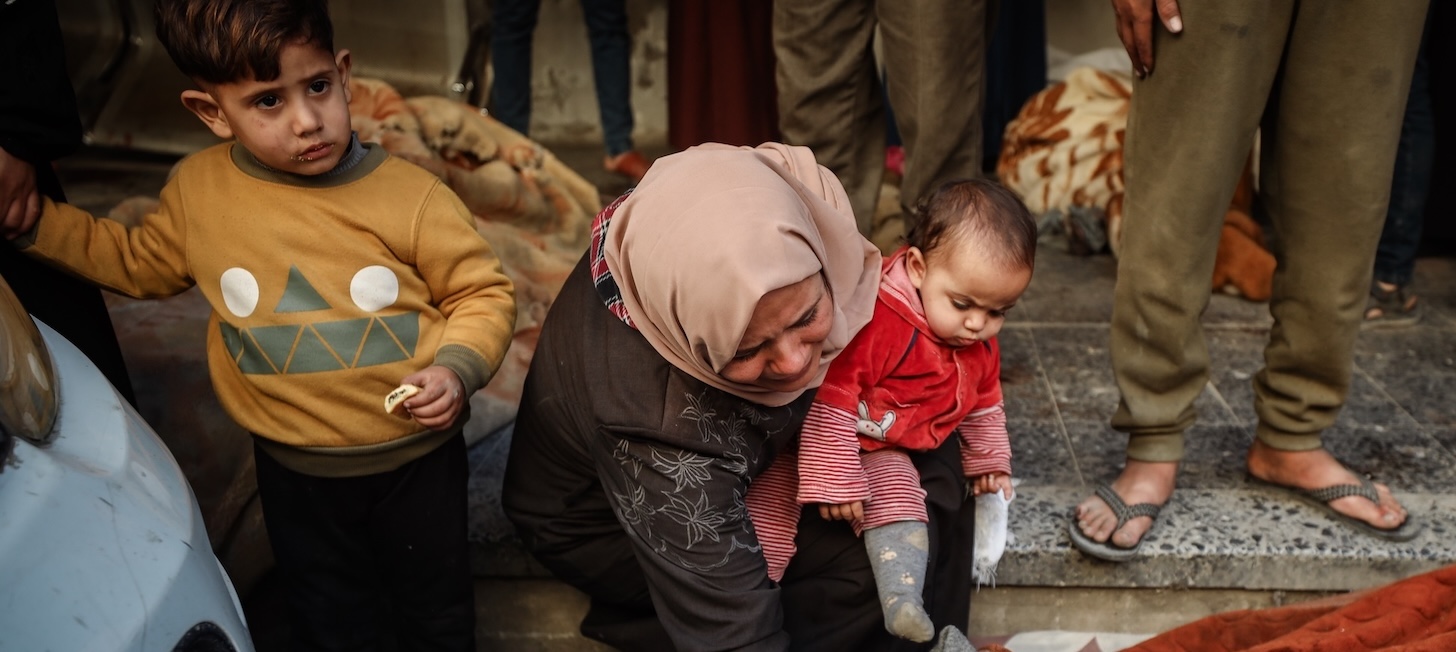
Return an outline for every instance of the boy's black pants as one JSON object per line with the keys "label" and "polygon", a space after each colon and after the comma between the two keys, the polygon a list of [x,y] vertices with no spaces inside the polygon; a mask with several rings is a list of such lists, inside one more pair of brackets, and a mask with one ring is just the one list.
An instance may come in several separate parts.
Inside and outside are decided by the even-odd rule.
{"label": "boy's black pants", "polygon": [[255,444],[257,482],[274,555],[286,589],[291,648],[294,652],[332,650],[367,651],[396,649],[403,651],[426,650],[469,652],[475,650],[473,588],[467,548],[466,501],[468,472],[463,437],[457,436],[425,456],[390,472],[351,478],[320,478],[286,469]]}

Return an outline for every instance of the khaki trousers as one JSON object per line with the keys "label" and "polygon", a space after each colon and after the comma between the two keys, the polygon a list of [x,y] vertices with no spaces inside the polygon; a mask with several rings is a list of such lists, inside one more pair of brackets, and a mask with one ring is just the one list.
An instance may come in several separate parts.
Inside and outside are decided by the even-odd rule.
{"label": "khaki trousers", "polygon": [[1185,28],[1179,36],[1156,27],[1154,73],[1134,86],[1127,133],[1125,216],[1111,330],[1111,360],[1122,398],[1111,426],[1130,435],[1128,458],[1146,461],[1177,461],[1183,456],[1183,433],[1195,422],[1194,401],[1209,381],[1209,356],[1199,318],[1210,298],[1210,283],[1223,216],[1258,127],[1264,126],[1260,163],[1261,192],[1272,221],[1271,239],[1277,264],[1270,307],[1273,320],[1262,370],[1253,378],[1258,439],[1279,450],[1308,450],[1320,447],[1320,433],[1333,423],[1349,392],[1353,351],[1385,213],[1403,110],[1428,2],[1416,0],[1186,0],[1180,3]]}
{"label": "khaki trousers", "polygon": [[987,44],[987,0],[775,0],[773,30],[781,132],[786,143],[811,147],[820,163],[833,172],[846,187],[861,233],[869,236],[884,170],[885,121],[880,82],[872,46],[876,25],[880,28],[887,90],[906,152],[905,173],[900,190],[908,228],[913,222],[912,208],[919,198],[946,180],[980,176],[985,51]]}

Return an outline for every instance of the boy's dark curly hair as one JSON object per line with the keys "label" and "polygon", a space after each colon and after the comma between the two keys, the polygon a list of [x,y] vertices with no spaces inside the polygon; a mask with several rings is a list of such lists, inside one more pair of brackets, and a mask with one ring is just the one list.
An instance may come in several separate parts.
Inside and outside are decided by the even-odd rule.
{"label": "boy's dark curly hair", "polygon": [[984,253],[1008,269],[1031,269],[1034,264],[1037,236],[1037,224],[1023,202],[1015,193],[995,181],[979,179],[950,180],[920,200],[915,208],[916,224],[905,237],[907,244],[918,248],[926,258],[952,238],[968,237],[987,244]]}
{"label": "boy's dark curly hair", "polygon": [[270,81],[278,77],[280,49],[287,44],[302,42],[333,52],[333,31],[326,0],[157,0],[154,11],[157,35],[174,62],[183,73],[200,83],[223,84],[246,80]]}

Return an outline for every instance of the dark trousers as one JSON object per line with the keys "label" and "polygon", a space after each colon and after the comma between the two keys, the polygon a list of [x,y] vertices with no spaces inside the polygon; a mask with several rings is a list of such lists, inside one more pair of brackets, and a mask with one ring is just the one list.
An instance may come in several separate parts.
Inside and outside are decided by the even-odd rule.
{"label": "dark trousers", "polygon": [[1402,124],[1385,224],[1379,241],[1374,268],[1374,279],[1403,287],[1411,282],[1422,233],[1426,203],[1430,187],[1435,154],[1435,119],[1431,96],[1427,55],[1429,26],[1418,53]]}
{"label": "dark trousers", "polygon": [[842,181],[862,233],[871,234],[883,173],[886,142],[884,104],[872,43],[877,27],[882,41],[886,88],[906,157],[900,200],[907,220],[914,219],[913,208],[920,198],[948,180],[980,177],[988,0],[777,0],[774,4],[773,33],[781,133],[786,143],[811,147],[817,160]]}
{"label": "dark trousers", "polygon": [[[634,123],[630,102],[630,44],[628,35],[624,0],[580,0],[589,37],[594,81],[605,145],[608,155],[616,155],[633,149],[632,135]],[[491,56],[494,75],[490,96],[491,113],[504,124],[523,134],[528,134],[531,110],[531,92],[533,36],[540,8],[540,0],[495,0],[492,10]]]}
{"label": "dark trousers", "polygon": [[390,472],[358,477],[322,478],[288,470],[255,445],[257,483],[277,567],[285,583],[290,627],[290,649],[296,652],[322,650],[419,650],[469,652],[475,650],[473,589],[466,536],[466,486],[468,474],[463,438],[457,436],[423,457]]}

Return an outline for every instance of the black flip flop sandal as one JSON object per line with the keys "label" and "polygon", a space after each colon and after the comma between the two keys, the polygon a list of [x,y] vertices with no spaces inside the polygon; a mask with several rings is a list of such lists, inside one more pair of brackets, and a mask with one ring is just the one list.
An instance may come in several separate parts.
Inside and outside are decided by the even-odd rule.
{"label": "black flip flop sandal", "polygon": [[1123,562],[1135,558],[1143,542],[1156,526],[1163,505],[1157,505],[1150,503],[1141,503],[1128,506],[1109,485],[1104,483],[1097,487],[1094,494],[1106,503],[1117,518],[1117,523],[1113,530],[1115,532],[1131,519],[1145,516],[1153,519],[1153,524],[1134,546],[1123,547],[1107,542],[1098,542],[1085,535],[1079,527],[1074,508],[1073,516],[1069,525],[1069,534],[1074,546],[1088,556],[1112,562]]}
{"label": "black flip flop sandal", "polygon": [[1394,542],[1410,541],[1422,531],[1422,524],[1409,514],[1401,526],[1394,528],[1381,528],[1335,510],[1329,503],[1338,499],[1351,496],[1359,496],[1379,505],[1379,495],[1371,481],[1361,476],[1359,484],[1343,484],[1309,490],[1277,484],[1249,476],[1251,484],[1294,496],[1332,516],[1363,533]]}

